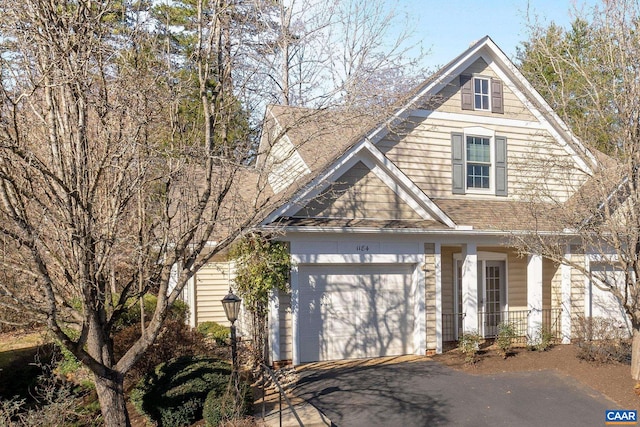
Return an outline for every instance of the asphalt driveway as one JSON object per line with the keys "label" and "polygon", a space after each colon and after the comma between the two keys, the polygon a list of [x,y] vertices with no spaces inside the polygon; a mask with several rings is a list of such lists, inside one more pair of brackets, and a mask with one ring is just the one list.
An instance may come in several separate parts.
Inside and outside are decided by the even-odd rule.
{"label": "asphalt driveway", "polygon": [[356,361],[343,364],[319,364],[307,366],[300,370],[300,379],[293,393],[313,404],[338,427],[375,426],[393,427],[430,426],[564,426],[605,426],[605,409],[622,409],[603,395],[569,377],[550,371],[473,375],[453,370],[431,360],[419,359],[392,363],[388,360]]}

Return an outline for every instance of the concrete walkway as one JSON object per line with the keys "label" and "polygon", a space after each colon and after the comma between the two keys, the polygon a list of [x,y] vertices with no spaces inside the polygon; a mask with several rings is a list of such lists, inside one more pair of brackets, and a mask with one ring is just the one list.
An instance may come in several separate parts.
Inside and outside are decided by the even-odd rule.
{"label": "concrete walkway", "polygon": [[279,403],[280,398],[279,393],[269,389],[263,403],[262,399],[258,399],[254,404],[254,416],[259,425],[267,427],[325,427],[333,425],[330,420],[311,404],[304,400],[295,396],[288,396],[293,408],[293,412],[290,408],[284,398]]}

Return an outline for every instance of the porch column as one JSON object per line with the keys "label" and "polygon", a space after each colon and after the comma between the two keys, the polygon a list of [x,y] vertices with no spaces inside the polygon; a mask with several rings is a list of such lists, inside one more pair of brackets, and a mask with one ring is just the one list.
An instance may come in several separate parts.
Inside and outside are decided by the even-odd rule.
{"label": "porch column", "polygon": [[539,333],[541,332],[542,322],[543,290],[542,292],[543,272],[543,259],[541,255],[531,255],[528,257],[527,272],[527,300],[529,313],[528,320],[528,335],[530,343],[536,343],[539,339]]}
{"label": "porch column", "polygon": [[436,317],[435,321],[436,325],[436,353],[441,354],[443,350],[442,321],[442,285],[441,262],[441,243],[435,243],[434,253],[435,269],[435,289],[436,311]]}
{"label": "porch column", "polygon": [[[570,265],[566,264],[562,264],[561,267],[562,280],[561,285],[561,335],[563,344],[569,344],[571,339],[571,271],[572,269]],[[568,247],[565,257],[569,263],[571,260],[570,247]]]}
{"label": "porch column", "polygon": [[416,355],[424,355],[429,349],[429,315],[435,301],[431,300],[427,276],[431,267],[429,261],[429,244],[424,244],[425,257],[425,261],[415,266],[412,276],[411,296],[413,297],[414,303],[413,311],[414,315],[413,335],[414,349]]}
{"label": "porch column", "polygon": [[275,291],[272,289],[269,295],[268,321],[270,352],[270,361],[272,364],[277,361],[281,360],[280,351],[280,310],[279,291]]}
{"label": "porch column", "polygon": [[477,267],[478,263],[477,248],[476,243],[469,243],[463,246],[463,254],[464,258],[462,266],[462,307],[465,314],[463,321],[465,333],[479,333],[478,316],[478,286]]}

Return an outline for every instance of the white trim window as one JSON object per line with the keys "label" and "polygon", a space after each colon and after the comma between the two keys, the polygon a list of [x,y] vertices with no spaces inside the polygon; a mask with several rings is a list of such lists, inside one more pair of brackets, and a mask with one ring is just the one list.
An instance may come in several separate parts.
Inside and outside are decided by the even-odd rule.
{"label": "white trim window", "polygon": [[478,77],[473,77],[474,97],[474,109],[479,110],[490,111],[490,81],[488,78]]}
{"label": "white trim window", "polygon": [[504,114],[504,103],[503,84],[501,80],[496,78],[484,76],[460,75],[461,101],[461,109],[466,110]]}
{"label": "white trim window", "polygon": [[492,138],[477,136],[466,136],[466,184],[467,190],[490,190],[492,186],[491,172],[492,168],[491,142]]}
{"label": "white trim window", "polygon": [[505,137],[495,135],[493,130],[480,127],[465,128],[461,133],[456,132],[452,133],[452,194],[465,194],[469,193],[484,194],[493,194],[499,196],[507,196],[507,142]]}

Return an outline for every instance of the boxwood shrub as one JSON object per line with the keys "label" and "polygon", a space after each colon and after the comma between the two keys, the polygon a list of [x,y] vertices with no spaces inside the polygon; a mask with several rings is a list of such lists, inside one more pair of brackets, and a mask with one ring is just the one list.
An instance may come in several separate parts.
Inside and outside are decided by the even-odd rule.
{"label": "boxwood shrub", "polygon": [[222,325],[216,322],[209,321],[201,323],[197,327],[197,331],[203,335],[212,339],[215,343],[219,345],[223,345],[229,337],[230,333],[230,328]]}
{"label": "boxwood shrub", "polygon": [[212,392],[222,395],[227,391],[231,376],[231,366],[227,363],[214,358],[202,356],[184,356],[158,365],[154,371],[144,376],[131,393],[131,400],[137,410],[152,421],[162,427],[182,426],[189,425],[202,418],[204,402],[208,395]]}

